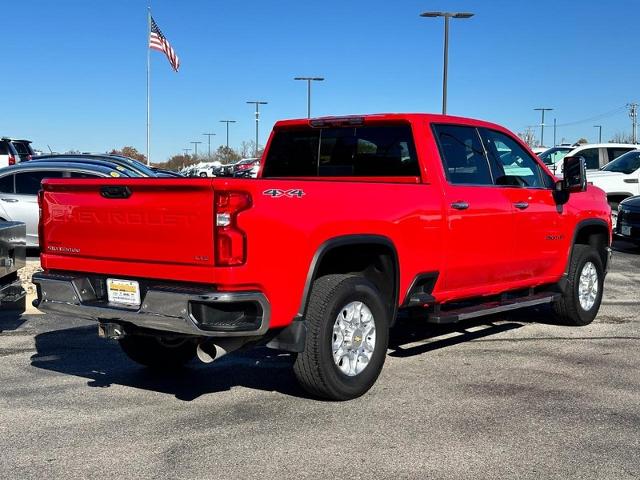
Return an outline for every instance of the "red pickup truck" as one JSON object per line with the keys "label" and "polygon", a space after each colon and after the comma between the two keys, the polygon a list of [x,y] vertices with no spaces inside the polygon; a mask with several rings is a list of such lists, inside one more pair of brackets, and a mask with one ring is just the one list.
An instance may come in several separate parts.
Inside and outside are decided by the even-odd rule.
{"label": "red pickup truck", "polygon": [[45,179],[39,198],[42,273],[33,276],[38,289],[37,308],[98,321],[100,335],[118,340],[125,353],[140,364],[158,368],[177,367],[197,357],[209,362],[236,348],[263,345],[298,353],[293,369],[304,388],[318,396],[343,401],[364,394],[376,381],[385,360],[389,331],[400,309],[409,309],[431,322],[446,323],[533,305],[551,304],[560,322],[573,325],[589,324],[598,312],[611,250],[610,210],[604,192],[586,183],[583,158],[566,158],[564,180],[557,180],[515,135],[495,124],[458,117],[421,114],[388,114],[281,121],[276,123],[264,153],[259,179]]}

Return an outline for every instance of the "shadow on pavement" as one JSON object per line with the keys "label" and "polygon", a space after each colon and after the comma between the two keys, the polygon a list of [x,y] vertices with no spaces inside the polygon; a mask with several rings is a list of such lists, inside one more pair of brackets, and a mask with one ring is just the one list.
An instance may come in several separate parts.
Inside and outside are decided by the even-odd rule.
{"label": "shadow on pavement", "polygon": [[[296,355],[259,347],[233,353],[207,366],[195,360],[182,370],[173,373],[152,371],[136,364],[123,353],[117,343],[98,338],[96,326],[91,325],[41,333],[35,337],[36,354],[31,357],[32,366],[43,369],[86,378],[90,387],[107,388],[115,384],[170,394],[183,401],[191,401],[203,395],[229,390],[237,386],[267,391],[276,391],[287,395],[308,398],[307,394],[299,387],[291,369]],[[399,325],[391,331],[390,347],[392,357],[408,357],[522,327],[522,324],[514,323],[493,324],[487,321],[465,322],[450,326],[435,326],[419,320],[399,319]],[[437,337],[459,332],[458,336],[441,339]],[[487,327],[471,332],[465,330],[475,326]],[[419,343],[406,348],[402,345]]]}
{"label": "shadow on pavement", "polygon": [[210,365],[206,365],[195,360],[185,368],[176,372],[156,372],[138,365],[125,356],[116,342],[98,338],[95,325],[47,332],[37,335],[35,339],[37,353],[31,357],[31,366],[90,379],[87,386],[105,388],[116,384],[174,395],[179,400],[190,401],[206,394],[225,391],[237,386],[269,391],[274,391],[293,396],[306,397],[305,392],[298,386],[291,368],[294,360],[293,355],[264,348],[256,348],[231,354]]}
{"label": "shadow on pavement", "polygon": [[6,331],[12,331],[17,329],[27,320],[22,316],[25,309],[25,298],[24,298],[17,302],[3,305],[0,306],[0,333]]}
{"label": "shadow on pavement", "polygon": [[640,254],[640,245],[622,239],[616,238],[612,244],[612,248],[614,252],[616,251],[625,253],[634,254]]}

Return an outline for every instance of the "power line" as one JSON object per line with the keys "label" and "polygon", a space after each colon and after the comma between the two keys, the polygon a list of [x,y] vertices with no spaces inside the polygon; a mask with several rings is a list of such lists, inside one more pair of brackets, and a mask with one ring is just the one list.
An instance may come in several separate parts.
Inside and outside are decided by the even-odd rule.
{"label": "power line", "polygon": [[590,123],[594,121],[609,117],[619,113],[627,109],[626,105],[615,108],[616,109],[580,120],[559,124],[556,125],[556,127],[564,127],[576,125],[584,123]]}

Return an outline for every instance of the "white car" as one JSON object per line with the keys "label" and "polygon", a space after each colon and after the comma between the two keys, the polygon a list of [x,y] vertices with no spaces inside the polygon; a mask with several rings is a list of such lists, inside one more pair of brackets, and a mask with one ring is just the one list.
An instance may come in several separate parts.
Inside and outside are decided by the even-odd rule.
{"label": "white car", "polygon": [[538,155],[554,174],[561,174],[562,162],[565,156],[581,156],[585,158],[588,170],[597,170],[618,157],[630,151],[637,149],[638,145],[631,144],[609,143],[604,143],[600,144],[584,144],[577,146],[563,146],[553,147]]}
{"label": "white car", "polygon": [[598,171],[587,171],[587,181],[604,190],[606,194],[613,211],[617,211],[618,204],[627,197],[640,195],[640,150],[634,150],[619,157],[606,165]]}
{"label": "white car", "polygon": [[20,157],[14,146],[9,139],[4,139],[0,139],[0,168],[9,166],[14,165],[20,162]]}

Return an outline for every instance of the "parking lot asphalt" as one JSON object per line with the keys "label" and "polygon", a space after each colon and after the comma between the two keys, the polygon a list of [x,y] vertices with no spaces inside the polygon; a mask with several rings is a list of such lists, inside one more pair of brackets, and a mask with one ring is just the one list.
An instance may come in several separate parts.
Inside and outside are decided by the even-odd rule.
{"label": "parking lot asphalt", "polygon": [[194,362],[187,370],[175,375],[156,375],[128,361],[115,342],[99,339],[94,323],[50,315],[1,316],[0,321],[0,478],[281,478],[436,478],[585,478],[640,479],[640,249],[629,244],[617,243],[600,313],[594,323],[582,328],[555,326],[547,309],[529,310],[444,328],[406,319],[395,329],[384,370],[374,388],[362,398],[340,404],[309,399],[297,385],[291,371],[292,356],[266,349],[235,353],[209,366]]}

